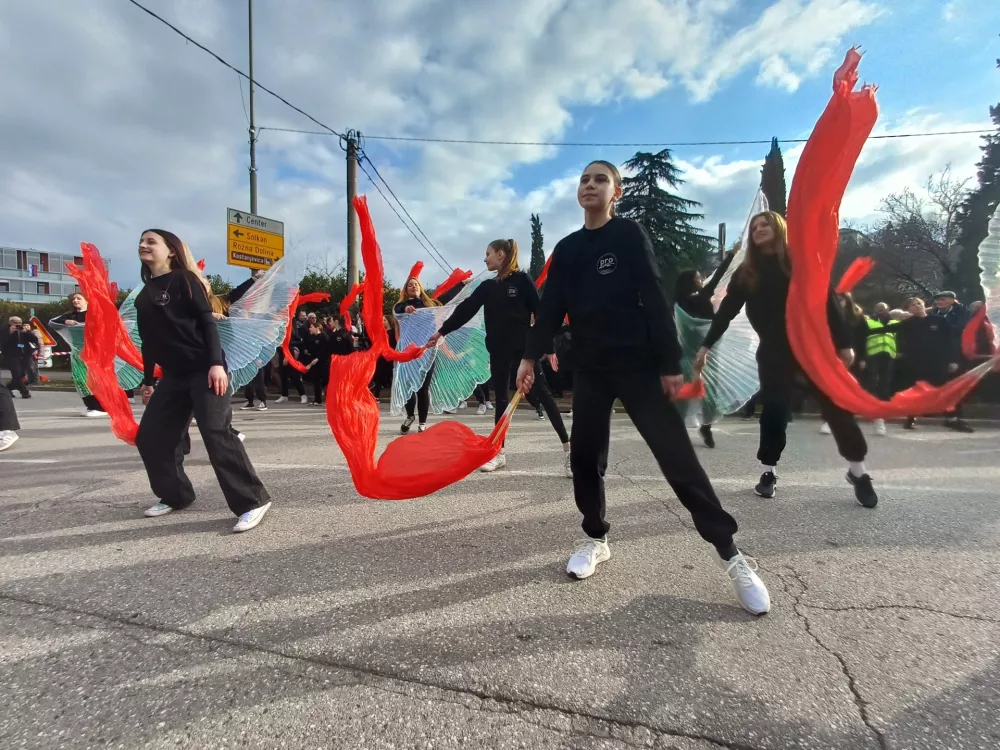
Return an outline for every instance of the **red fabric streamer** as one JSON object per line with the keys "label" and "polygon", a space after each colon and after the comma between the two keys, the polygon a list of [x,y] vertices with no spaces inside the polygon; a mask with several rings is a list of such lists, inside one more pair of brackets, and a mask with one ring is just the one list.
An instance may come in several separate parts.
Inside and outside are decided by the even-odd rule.
{"label": "red fabric streamer", "polygon": [[473,271],[466,271],[456,268],[447,279],[438,286],[430,296],[435,299],[440,299],[440,297],[453,289],[457,286],[473,277]]}
{"label": "red fabric streamer", "polygon": [[205,259],[201,259],[199,260],[198,260],[196,265],[197,265],[198,270],[203,272],[204,271],[206,266],[206,262]]}
{"label": "red fabric streamer", "polygon": [[875,265],[875,261],[870,257],[859,257],[854,260],[843,275],[835,290],[838,295],[846,294],[852,291],[855,286],[872,270]]}
{"label": "red fabric streamer", "polygon": [[354,200],[362,235],[362,256],[365,268],[364,291],[361,315],[373,343],[370,349],[332,357],[327,402],[327,418],[332,432],[347,461],[357,491],[363,496],[374,499],[399,500],[416,498],[431,494],[467,476],[499,453],[510,422],[511,409],[489,436],[480,436],[461,423],[448,421],[436,424],[424,432],[397,438],[388,445],[380,458],[376,459],[380,410],[368,387],[380,355],[392,361],[410,361],[422,355],[424,349],[412,345],[402,352],[390,349],[386,332],[382,324],[384,271],[379,247],[365,197],[358,197]]}
{"label": "red fabric streamer", "polygon": [[550,253],[549,257],[546,260],[535,282],[536,288],[541,289],[547,278],[548,273],[553,254]]}
{"label": "red fabric streamer", "polygon": [[689,383],[684,384],[673,399],[679,401],[683,400],[702,399],[706,398],[707,394],[706,387],[703,379],[699,377]]}
{"label": "red fabric streamer", "polygon": [[349,308],[353,305],[359,294],[363,289],[363,284],[356,284],[350,291],[348,295],[341,301],[339,308],[339,314],[345,320],[344,325],[349,332],[352,327],[352,323]]}
{"label": "red fabric streamer", "polygon": [[[967,360],[971,361],[984,356],[992,356],[996,354],[996,347],[994,343],[994,329],[992,324],[988,319],[986,306],[984,305],[977,310],[963,330],[961,342],[962,355]],[[988,351],[982,353],[978,352],[978,336],[981,330],[988,345]]]}
{"label": "red fabric streamer", "polygon": [[421,261],[417,261],[411,269],[409,274],[406,279],[407,283],[410,279],[418,279],[424,267],[424,263]]}
{"label": "red fabric streamer", "polygon": [[281,346],[282,353],[289,366],[301,373],[307,372],[307,368],[295,358],[290,349],[290,342],[294,327],[294,320],[297,309],[304,304],[329,301],[330,295],[324,292],[314,292],[303,295],[298,293],[289,307],[285,334]]}
{"label": "red fabric streamer", "polygon": [[889,401],[880,401],[863,390],[837,355],[827,320],[826,309],[833,264],[838,245],[839,206],[855,164],[877,117],[874,87],[866,86],[855,92],[860,54],[852,48],[835,76],[833,96],[810,136],[797,165],[788,202],[788,234],[792,273],[787,305],[787,322],[789,339],[799,365],[815,385],[843,409],[867,419],[899,417],[946,412],[953,408],[996,363],[991,360],[937,389],[922,383],[897,394]]}
{"label": "red fabric streamer", "polygon": [[[129,400],[119,385],[115,368],[115,358],[123,335],[127,338],[116,306],[117,286],[110,282],[106,267],[96,247],[89,243],[81,243],[83,267],[66,264],[67,270],[77,281],[88,302],[89,309],[84,334],[84,347],[80,357],[87,367],[87,385],[109,415],[113,434],[122,441],[134,445],[138,431]],[[137,369],[143,370],[140,356]]]}

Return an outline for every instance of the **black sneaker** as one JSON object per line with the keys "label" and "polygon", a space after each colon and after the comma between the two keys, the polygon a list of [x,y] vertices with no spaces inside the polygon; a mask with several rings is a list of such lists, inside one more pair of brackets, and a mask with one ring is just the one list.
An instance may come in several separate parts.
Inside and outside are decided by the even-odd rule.
{"label": "black sneaker", "polygon": [[903,425],[903,429],[908,430],[915,430],[915,421],[916,421],[914,417],[908,417]]}
{"label": "black sneaker", "polygon": [[846,476],[848,481],[854,488],[856,498],[861,505],[867,508],[876,508],[878,501],[878,497],[874,489],[871,477],[867,473],[860,477],[856,477],[848,471]]}
{"label": "black sneaker", "polygon": [[711,448],[715,447],[714,437],[712,433],[711,425],[702,425],[699,429],[699,431],[706,447]]}
{"label": "black sneaker", "polygon": [[762,474],[759,483],[755,486],[754,490],[757,495],[764,498],[773,498],[775,493],[775,487],[777,482],[777,478],[773,472],[767,471]]}
{"label": "black sneaker", "polygon": [[976,432],[973,428],[961,419],[956,418],[954,419],[949,419],[945,421],[945,427],[952,430],[963,433],[972,433]]}
{"label": "black sneaker", "polygon": [[404,421],[401,426],[401,433],[405,434],[408,433],[414,421],[414,417],[407,417]]}

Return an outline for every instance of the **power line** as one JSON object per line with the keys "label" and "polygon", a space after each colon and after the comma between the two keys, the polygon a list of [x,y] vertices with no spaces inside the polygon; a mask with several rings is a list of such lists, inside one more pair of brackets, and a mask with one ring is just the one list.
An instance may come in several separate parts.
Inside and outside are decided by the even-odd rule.
{"label": "power line", "polygon": [[407,229],[421,247],[446,273],[450,273],[450,269],[442,265],[434,256],[430,254],[426,247],[420,239],[398,211],[379,186],[364,167],[363,161],[359,158],[358,166],[388,205]]}
{"label": "power line", "polygon": [[[372,140],[407,142],[510,146],[596,147],[665,148],[700,146],[757,145],[770,145],[772,139],[669,142],[567,142],[545,141],[511,141],[395,136],[373,136],[365,134],[366,139]],[[955,131],[923,132],[873,135],[868,140],[944,136],[988,134],[993,130],[956,130]],[[260,131],[286,132],[311,135],[330,136],[327,132],[291,128],[271,127],[260,127]],[[780,143],[805,143],[808,139],[778,139]]]}
{"label": "power line", "polygon": [[[378,178],[396,201],[400,208],[407,216],[429,245],[437,255],[441,262],[447,266],[448,262],[427,236],[410,214],[392,189],[381,175],[364,150],[359,149],[359,163],[366,160]],[[450,273],[450,268],[445,268],[446,273]]]}
{"label": "power line", "polygon": [[[188,42],[194,45],[214,58],[223,65],[234,71],[241,77],[251,81],[250,76],[224,59],[212,50],[192,38],[162,17],[135,0],[127,0],[132,4],[169,28]],[[343,138],[344,135],[317,119],[272,90],[255,80],[251,80],[254,85],[277,99],[325,130],[319,134],[326,135],[333,135]]]}

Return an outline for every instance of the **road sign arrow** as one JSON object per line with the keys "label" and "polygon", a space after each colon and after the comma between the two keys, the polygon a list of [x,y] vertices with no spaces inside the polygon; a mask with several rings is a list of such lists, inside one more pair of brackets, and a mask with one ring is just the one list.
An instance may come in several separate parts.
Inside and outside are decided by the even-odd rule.
{"label": "road sign arrow", "polygon": [[233,231],[233,235],[237,238],[241,237],[245,233],[243,233],[239,231],[241,230],[237,229]]}
{"label": "road sign arrow", "polygon": [[234,214],[234,219],[235,219],[237,223],[242,223],[243,216],[238,212]]}

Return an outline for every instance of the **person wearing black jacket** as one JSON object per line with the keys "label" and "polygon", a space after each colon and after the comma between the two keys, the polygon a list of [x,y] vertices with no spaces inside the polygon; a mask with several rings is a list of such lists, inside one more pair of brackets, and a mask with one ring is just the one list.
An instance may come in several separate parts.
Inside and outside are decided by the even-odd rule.
{"label": "person wearing black jacket", "polygon": [[[182,439],[193,415],[196,419],[211,463],[231,511],[240,518],[233,530],[241,533],[257,526],[271,506],[269,495],[254,470],[242,443],[232,431],[229,383],[212,305],[190,252],[177,236],[160,228],[144,231],[138,244],[144,288],[134,299],[144,367],[142,398],[147,407],[140,422],[136,444],[147,471],[152,491],[161,501],[144,513],[151,518],[188,507],[196,499],[193,487],[183,469]],[[159,364],[164,374],[154,388],[154,368]]]}
{"label": "person wearing black jacket", "polygon": [[8,321],[8,328],[0,338],[0,359],[5,367],[10,370],[11,379],[6,386],[11,396],[16,388],[23,399],[31,398],[31,394],[27,386],[26,377],[28,370],[27,360],[34,356],[38,349],[38,340],[33,332],[26,331],[20,318],[13,316]]}
{"label": "person wearing black jacket", "polygon": [[637,223],[614,216],[614,203],[621,195],[621,178],[616,166],[600,160],[587,165],[578,185],[578,200],[584,211],[584,227],[561,240],[553,251],[547,282],[517,375],[517,389],[524,394],[534,385],[536,360],[551,347],[553,337],[567,314],[573,329],[574,384],[571,447],[574,493],[586,537],[567,563],[567,573],[576,579],[592,576],[598,564],[610,558],[604,480],[608,459],[612,407],[617,397],[652,452],[675,494],[688,510],[700,535],[715,547],[742,607],[755,614],[765,614],[771,606],[767,589],[755,572],[756,564],[737,549],[733,541],[737,522],[723,509],[697,457],[681,417],[670,401],[682,386],[681,349],[648,233]]}
{"label": "person wearing black jacket", "polygon": [[[961,358],[961,341],[955,337],[951,326],[942,316],[929,314],[923,300],[917,296],[906,300],[900,320],[893,328],[896,335],[900,366],[903,371],[902,385],[904,389],[923,381],[935,387],[943,386],[958,369]],[[908,417],[904,423],[904,429],[911,430],[915,428],[916,421],[915,417]]]}
{"label": "person wearing black jacket", "polygon": [[[789,342],[786,324],[786,309],[790,278],[786,224],[778,213],[767,211],[752,217],[747,256],[732,277],[724,298],[696,358],[695,369],[703,367],[710,350],[745,304],[748,319],[760,340],[756,355],[760,384],[760,399],[763,409],[760,419],[760,442],[757,456],[764,470],[755,491],[760,497],[773,498],[777,481],[776,468],[786,444],[786,430],[790,415],[790,401],[794,383],[800,369]],[[857,501],[867,508],[875,508],[878,499],[864,465],[868,446],[853,416],[833,403],[827,395],[810,384],[824,420],[829,426],[842,456],[850,463],[846,479],[854,488]],[[849,367],[854,363],[851,334],[844,322],[838,299],[831,289],[826,306],[827,318],[841,360]]]}
{"label": "person wearing black jacket", "polygon": [[[675,304],[694,319],[713,320],[715,312],[712,298],[721,279],[732,263],[736,250],[730,250],[706,284],[700,272],[694,269],[679,272],[675,285]],[[698,429],[707,448],[715,448],[715,443],[710,424],[701,424]]]}
{"label": "person wearing black jacket", "polygon": [[[934,309],[928,312],[929,316],[937,317],[943,320],[948,326],[955,349],[961,354],[961,341],[964,330],[971,317],[968,308],[959,302],[955,293],[951,291],[942,291],[934,296]],[[953,430],[964,433],[971,433],[975,430],[961,418],[961,403],[945,417],[945,426]],[[948,373],[953,377],[960,373],[961,367],[957,367]],[[959,357],[956,362],[961,363],[963,358]]]}
{"label": "person wearing black jacket", "polygon": [[[495,391],[495,424],[501,420],[508,404],[510,379],[524,355],[526,338],[539,303],[538,293],[532,279],[518,267],[518,244],[512,239],[498,239],[488,245],[485,257],[486,268],[497,273],[495,278],[483,281],[455,310],[428,342],[428,346],[435,346],[440,339],[467,323],[482,308],[484,312],[487,350],[490,356],[490,369]],[[535,409],[544,408],[562,444],[565,455],[564,469],[568,477],[572,477],[570,450],[570,439],[557,406],[536,361],[533,386],[525,395]],[[496,457],[482,467],[482,471],[491,472],[506,466],[506,457],[503,449]]]}
{"label": "person wearing black jacket", "polygon": [[[423,308],[442,305],[440,301],[432,298],[427,294],[418,278],[412,276],[407,281],[400,293],[399,300],[393,309],[397,320],[402,316]],[[419,389],[409,397],[405,405],[406,417],[400,428],[402,433],[408,433],[414,421],[414,406],[419,417],[418,431],[423,432],[426,428],[426,422],[430,404],[429,390],[434,368],[432,364]]]}
{"label": "person wearing black jacket", "polygon": [[11,392],[6,387],[0,386],[0,452],[7,451],[19,438],[17,432],[21,430]]}
{"label": "person wearing black jacket", "polygon": [[330,337],[321,322],[311,321],[308,328],[308,334],[302,344],[303,361],[306,365],[307,371],[305,377],[313,386],[313,405],[322,405],[324,401],[325,390],[329,382],[330,359],[332,351]]}

